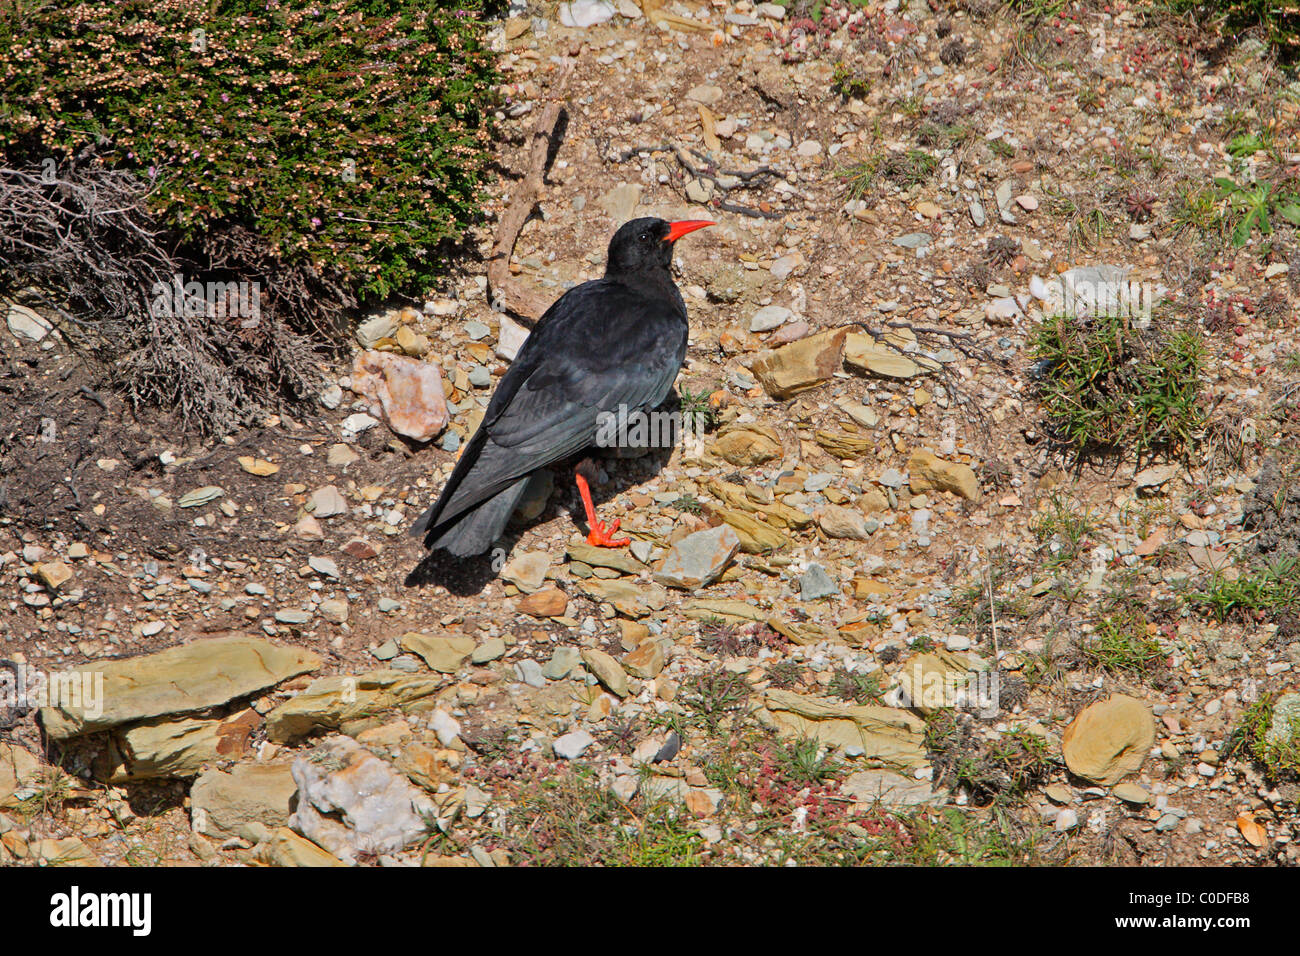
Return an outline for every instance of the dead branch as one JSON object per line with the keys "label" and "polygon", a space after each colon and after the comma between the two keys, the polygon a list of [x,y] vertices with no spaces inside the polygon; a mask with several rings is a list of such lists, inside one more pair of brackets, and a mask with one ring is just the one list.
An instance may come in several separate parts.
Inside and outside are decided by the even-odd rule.
{"label": "dead branch", "polygon": [[520,232],[534,210],[544,178],[552,141],[564,110],[564,92],[573,69],[569,65],[557,77],[552,93],[552,99],[539,116],[531,135],[527,172],[498,226],[487,271],[490,298],[495,306],[518,316],[530,327],[546,310],[548,303],[537,292],[527,292],[516,287],[510,281],[509,263]]}
{"label": "dead branch", "polygon": [[[885,328],[909,331],[919,340],[923,337],[946,339],[953,350],[974,361],[1006,367],[1008,363],[977,344],[974,335],[945,328],[918,325],[896,320],[880,323]],[[985,411],[977,402],[972,401],[959,379],[943,363],[919,363],[923,373],[938,379],[955,402],[965,405],[972,415],[967,421],[968,426],[974,424],[986,444],[991,440],[991,431]],[[890,339],[884,331],[863,321],[856,321],[856,325],[872,336],[877,343],[914,362],[916,357]]]}
{"label": "dead branch", "polygon": [[339,306],[350,301],[322,277],[279,261],[262,244],[242,242],[232,230],[208,238],[207,260],[221,269],[223,253],[231,253],[228,270],[246,282],[232,301],[230,283],[206,283],[210,275],[174,249],[174,242],[149,212],[150,183],[127,171],[102,168],[90,154],[82,154],[51,173],[25,169],[0,168],[0,286],[43,308],[68,343],[99,364],[132,404],[150,403],[174,409],[188,426],[210,434],[222,434],[266,411],[285,396],[304,397],[319,379],[317,349],[337,340]]}

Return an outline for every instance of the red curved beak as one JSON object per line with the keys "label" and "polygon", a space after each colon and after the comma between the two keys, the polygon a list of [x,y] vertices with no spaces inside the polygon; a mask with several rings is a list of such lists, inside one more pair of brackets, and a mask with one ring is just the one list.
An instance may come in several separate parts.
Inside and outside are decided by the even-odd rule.
{"label": "red curved beak", "polygon": [[670,228],[665,240],[667,242],[673,242],[685,235],[693,231],[709,226],[717,224],[713,221],[699,220],[688,220],[669,223]]}

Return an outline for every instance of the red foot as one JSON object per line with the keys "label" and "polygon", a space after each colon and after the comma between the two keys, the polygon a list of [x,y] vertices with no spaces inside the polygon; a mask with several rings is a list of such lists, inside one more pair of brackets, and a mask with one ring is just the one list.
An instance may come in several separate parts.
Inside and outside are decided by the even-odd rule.
{"label": "red foot", "polygon": [[619,528],[621,519],[616,519],[608,526],[598,521],[592,522],[590,534],[586,537],[590,545],[604,547],[622,547],[630,544],[630,539],[625,537],[616,539],[611,537]]}
{"label": "red foot", "polygon": [[615,519],[611,525],[607,526],[597,519],[588,484],[585,478],[580,474],[575,474],[575,480],[581,496],[590,530],[587,539],[591,545],[602,547],[622,547],[630,544],[630,538],[615,539],[611,537],[618,529],[620,525],[620,519]]}

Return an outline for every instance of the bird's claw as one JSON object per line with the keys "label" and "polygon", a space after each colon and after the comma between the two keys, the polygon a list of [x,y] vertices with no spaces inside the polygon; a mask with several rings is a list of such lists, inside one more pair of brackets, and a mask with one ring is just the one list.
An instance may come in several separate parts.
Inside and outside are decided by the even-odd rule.
{"label": "bird's claw", "polygon": [[612,538],[613,534],[618,531],[620,524],[620,519],[616,519],[608,526],[601,522],[592,522],[591,530],[587,537],[588,543],[594,546],[603,547],[622,547],[630,544],[630,538]]}

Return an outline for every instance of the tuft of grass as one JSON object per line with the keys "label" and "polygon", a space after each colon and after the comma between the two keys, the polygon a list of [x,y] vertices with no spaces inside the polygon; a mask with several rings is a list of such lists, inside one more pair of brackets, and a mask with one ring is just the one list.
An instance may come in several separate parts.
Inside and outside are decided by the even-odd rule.
{"label": "tuft of grass", "polygon": [[1104,108],[1104,99],[1100,89],[1093,87],[1084,87],[1077,93],[1076,98],[1079,108],[1084,112],[1100,113]]}
{"label": "tuft of grass", "polygon": [[1279,558],[1262,567],[1247,571],[1232,580],[1220,571],[1214,574],[1203,589],[1191,594],[1192,603],[1202,608],[1220,624],[1230,619],[1245,620],[1259,619],[1300,612],[1300,558]]}
{"label": "tuft of grass", "polygon": [[1012,158],[1016,152],[1015,148],[1008,143],[1001,139],[992,140],[987,143],[989,150],[996,156],[1003,158]]}
{"label": "tuft of grass", "polygon": [[799,737],[777,750],[776,756],[780,767],[786,776],[796,783],[812,786],[820,784],[832,777],[842,769],[842,765],[815,738]]}
{"label": "tuft of grass", "polygon": [[925,182],[933,175],[938,165],[938,159],[923,150],[914,148],[900,154],[891,153],[884,163],[882,173],[886,178],[902,187],[907,187]]}
{"label": "tuft of grass", "polygon": [[768,677],[774,687],[781,689],[788,689],[800,683],[804,675],[804,666],[798,662],[786,658],[772,665],[768,671]]}
{"label": "tuft of grass", "polygon": [[27,821],[38,818],[48,819],[61,816],[65,805],[72,796],[73,785],[70,777],[57,768],[45,768],[37,772],[31,783],[33,790],[31,794],[17,803],[15,809]]}
{"label": "tuft of grass", "polygon": [[967,124],[958,122],[952,123],[947,123],[936,120],[926,120],[919,128],[917,132],[918,142],[925,146],[952,149],[969,140],[974,134],[974,130]]}
{"label": "tuft of grass", "polygon": [[909,95],[901,97],[895,101],[893,105],[898,111],[906,116],[913,117],[919,116],[923,110],[924,106],[924,97],[918,93],[914,93]]}
{"label": "tuft of grass", "polygon": [[1170,215],[1172,230],[1175,234],[1191,227],[1204,235],[1218,232],[1221,224],[1221,217],[1218,192],[1213,186],[1195,186],[1191,184],[1184,184],[1178,190],[1170,210]]}
{"label": "tuft of grass", "polygon": [[683,684],[681,701],[693,714],[696,721],[712,731],[716,731],[725,719],[743,712],[747,706],[751,688],[744,676],[732,673],[721,667],[714,667],[690,678]]}
{"label": "tuft of grass", "polygon": [[1007,0],[1006,7],[1012,14],[1024,20],[1037,21],[1050,18],[1055,16],[1066,6],[1066,0]]}
{"label": "tuft of grass", "polygon": [[852,672],[840,666],[834,673],[827,689],[830,694],[843,700],[863,705],[879,702],[884,692],[877,672],[868,673]]}
{"label": "tuft of grass", "polygon": [[698,434],[712,430],[716,424],[716,412],[709,400],[711,392],[707,388],[699,392],[692,392],[684,384],[679,387],[680,413],[684,429]]}
{"label": "tuft of grass", "polygon": [[857,163],[840,168],[837,172],[838,178],[846,184],[849,200],[862,200],[875,189],[883,160],[882,156],[877,155]]}
{"label": "tuft of grass", "polygon": [[939,161],[923,149],[913,148],[901,153],[892,152],[876,154],[863,161],[840,169],[837,175],[847,184],[849,198],[853,200],[863,199],[877,190],[882,179],[904,189],[925,182],[934,174]]}
{"label": "tuft of grass", "polygon": [[1090,454],[1124,454],[1141,459],[1157,450],[1176,452],[1185,449],[1205,420],[1199,394],[1202,379],[1204,346],[1199,331],[1190,326],[1172,327],[1165,321],[1154,321],[1149,329],[1134,329],[1127,316],[1112,314],[1074,316],[1063,314],[1046,318],[1032,333],[1030,344],[1033,355],[1046,370],[1037,388],[1045,413],[1045,430],[1057,444],[1073,448],[1081,457]]}
{"label": "tuft of grass", "polygon": [[1050,749],[1045,739],[1026,730],[1018,729],[987,742],[972,734],[970,725],[958,715],[946,710],[937,711],[928,718],[926,730],[926,745],[940,780],[949,780],[967,790],[972,801],[978,805],[994,803],[1005,805],[1024,795],[1027,791],[1045,778],[1050,768]]}
{"label": "tuft of grass", "polygon": [[1159,668],[1166,657],[1158,642],[1148,633],[1146,615],[1136,608],[1130,607],[1122,609],[1102,618],[1096,623],[1094,631],[1083,640],[1080,650],[1085,660],[1092,665],[1111,673],[1125,673],[1137,676],[1144,676]]}
{"label": "tuft of grass", "polygon": [[1049,498],[1045,509],[1040,510],[1031,523],[1031,529],[1042,546],[1048,546],[1052,553],[1048,561],[1049,570],[1070,564],[1080,556],[1088,542],[1088,536],[1096,530],[1098,523],[1088,508],[1081,509],[1063,495],[1054,492]]}
{"label": "tuft of grass", "polygon": [[911,820],[913,841],[904,854],[904,861],[914,865],[1017,866],[1030,865],[1038,860],[1038,835],[1030,828],[1020,824],[1000,808],[996,808],[987,816],[954,808],[946,808],[935,813],[918,815]]}
{"label": "tuft of grass", "polygon": [[678,808],[660,800],[634,809],[624,804],[600,783],[591,769],[575,768],[559,776],[528,785],[517,795],[518,819],[530,821],[521,833],[511,834],[512,854],[540,866],[691,866],[699,864],[703,840],[685,825]]}
{"label": "tuft of grass", "polygon": [[1114,234],[1115,224],[1105,210],[1099,206],[1093,205],[1085,211],[1079,212],[1072,217],[1069,229],[1070,244],[1090,249],[1095,249],[1100,246],[1106,236]]}
{"label": "tuft of grass", "polygon": [[955,592],[949,603],[955,612],[952,623],[975,628],[981,641],[990,640],[993,635],[995,621],[1026,618],[1029,613],[1029,603],[1024,597],[1008,597],[1005,593],[1007,581],[1016,569],[1010,556],[1005,549],[998,548],[991,556],[989,568],[967,586]]}
{"label": "tuft of grass", "polygon": [[1262,697],[1247,709],[1229,737],[1226,753],[1228,757],[1245,756],[1258,762],[1271,780],[1300,778],[1300,716],[1295,716],[1277,733],[1272,733],[1280,695],[1273,693]]}

